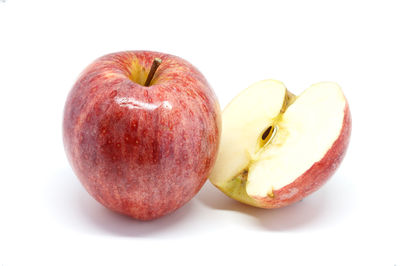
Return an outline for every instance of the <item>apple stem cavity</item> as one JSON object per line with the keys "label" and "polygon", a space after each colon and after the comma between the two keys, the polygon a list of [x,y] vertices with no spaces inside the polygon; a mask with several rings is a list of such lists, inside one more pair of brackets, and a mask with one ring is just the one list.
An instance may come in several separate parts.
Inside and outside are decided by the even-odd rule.
{"label": "apple stem cavity", "polygon": [[148,87],[150,84],[158,67],[159,67],[162,62],[163,61],[159,58],[155,58],[153,61],[150,71],[145,82],[144,86]]}

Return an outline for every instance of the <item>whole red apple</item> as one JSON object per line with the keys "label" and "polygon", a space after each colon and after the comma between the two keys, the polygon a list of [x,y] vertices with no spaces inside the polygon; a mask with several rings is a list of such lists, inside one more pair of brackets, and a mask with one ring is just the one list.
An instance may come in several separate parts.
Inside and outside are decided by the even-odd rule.
{"label": "whole red apple", "polygon": [[[74,171],[85,188],[95,199],[108,208],[141,220],[148,220],[160,217],[173,211],[185,204],[199,191],[210,173],[216,158],[221,130],[220,108],[216,96],[204,77],[196,68],[186,61],[176,56],[151,51],[128,51],[106,55],[94,61],[80,76],[70,92],[65,105],[63,125],[63,137],[66,153]],[[160,63],[158,69],[156,63]]]}

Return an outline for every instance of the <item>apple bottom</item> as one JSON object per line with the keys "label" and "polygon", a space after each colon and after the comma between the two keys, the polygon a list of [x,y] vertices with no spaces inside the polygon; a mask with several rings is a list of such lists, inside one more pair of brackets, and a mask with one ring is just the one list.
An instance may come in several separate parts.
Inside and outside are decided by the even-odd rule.
{"label": "apple bottom", "polygon": [[[196,155],[191,157],[185,152],[181,151],[173,156],[164,156],[167,152],[162,148],[163,152],[156,156],[154,153],[146,152],[136,153],[128,152],[124,158],[116,158],[102,146],[90,145],[90,147],[98,147],[98,149],[81,148],[77,158],[73,161],[74,169],[80,181],[92,197],[109,209],[132,217],[141,220],[151,220],[165,215],[172,212],[187,203],[202,187],[208,176],[213,159],[205,150],[205,145],[198,149]],[[192,147],[188,144],[183,146],[188,150]],[[167,147],[177,147],[181,146],[171,144]],[[127,145],[126,149],[136,147]]]}
{"label": "apple bottom", "polygon": [[[111,191],[107,188],[115,186],[112,184],[103,183],[103,185],[95,185],[94,188],[92,184],[101,183],[97,181],[89,181],[92,185],[90,185],[83,180],[80,180],[84,187],[93,198],[109,210],[131,217],[138,220],[145,221],[151,220],[170,214],[187,203],[200,190],[207,178],[203,178],[200,182],[196,188],[189,184],[184,187],[184,184],[167,189],[168,192],[151,193],[152,187],[139,189],[143,192],[136,192],[138,190],[121,192],[116,187],[115,191]],[[160,185],[160,182],[157,182],[152,186]],[[132,186],[126,184],[125,186]],[[171,196],[174,194],[178,196]]]}

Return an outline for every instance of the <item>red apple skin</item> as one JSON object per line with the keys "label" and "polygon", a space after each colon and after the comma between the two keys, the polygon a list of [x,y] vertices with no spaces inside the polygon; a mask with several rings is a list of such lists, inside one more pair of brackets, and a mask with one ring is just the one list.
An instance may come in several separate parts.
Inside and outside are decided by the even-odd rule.
{"label": "red apple skin", "polygon": [[[174,211],[189,201],[199,190],[206,180],[215,162],[220,138],[221,126],[220,108],[216,97],[203,75],[192,65],[179,57],[150,51],[126,51],[107,55],[98,59],[84,70],[69,93],[64,109],[63,138],[66,154],[75,173],[87,191],[99,202],[111,210],[142,220],[154,219]],[[138,66],[145,78],[155,57],[163,59],[150,86],[146,87],[132,81],[134,66]]]}
{"label": "red apple skin", "polygon": [[335,172],[344,158],[350,139],[352,124],[350,111],[348,103],[346,102],[342,129],[338,139],[334,142],[332,146],[322,159],[314,164],[311,168],[293,182],[290,184],[278,190],[273,190],[273,197],[268,196],[266,197],[253,197],[258,203],[260,207],[269,209],[283,207],[289,205],[302,199],[313,192],[317,190],[328,181],[328,180]]}

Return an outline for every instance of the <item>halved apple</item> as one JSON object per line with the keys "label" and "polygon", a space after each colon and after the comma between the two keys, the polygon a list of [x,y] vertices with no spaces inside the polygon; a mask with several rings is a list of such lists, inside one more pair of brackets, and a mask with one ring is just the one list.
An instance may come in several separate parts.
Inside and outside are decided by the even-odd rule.
{"label": "halved apple", "polygon": [[276,208],[288,205],[301,199],[321,187],[335,171],[344,157],[349,141],[351,129],[351,118],[348,104],[340,88],[336,83],[324,82],[313,85],[297,97],[287,90],[283,83],[273,80],[264,80],[252,85],[237,96],[233,100],[223,111],[221,144],[215,165],[210,176],[210,181],[228,196],[246,204],[264,208]]}

